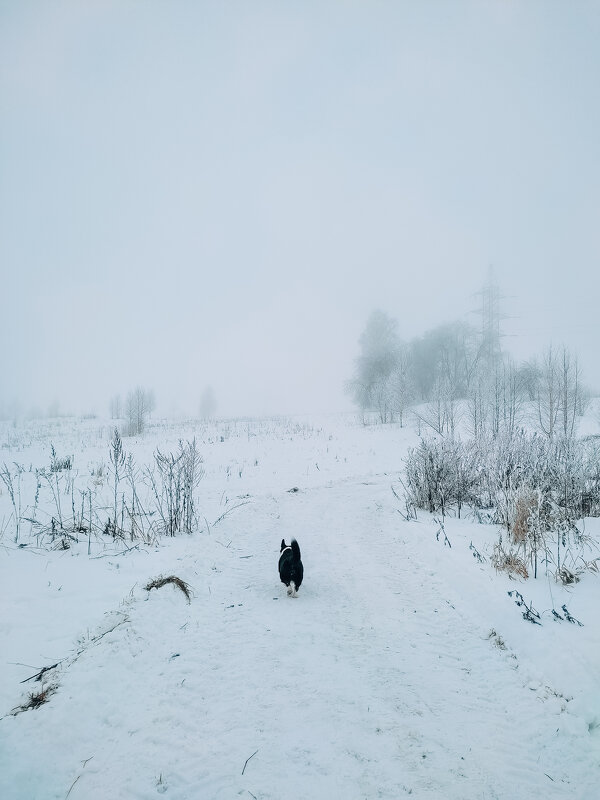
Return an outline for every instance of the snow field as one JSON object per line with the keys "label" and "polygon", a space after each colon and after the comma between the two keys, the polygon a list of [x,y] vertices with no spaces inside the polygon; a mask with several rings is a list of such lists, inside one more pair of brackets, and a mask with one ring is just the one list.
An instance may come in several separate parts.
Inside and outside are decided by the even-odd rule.
{"label": "snow field", "polygon": [[[372,429],[329,420],[314,428],[266,423],[260,433],[204,442],[206,476],[199,488],[200,504],[209,524],[195,536],[163,540],[158,548],[88,559],[84,544],[63,553],[16,549],[4,540],[0,555],[3,611],[1,625],[0,797],[12,800],[63,798],[235,798],[398,798],[406,796],[458,800],[489,798],[596,798],[600,762],[600,636],[596,616],[599,578],[588,574],[576,588],[550,587],[545,579],[516,584],[473,558],[469,543],[488,554],[495,529],[462,520],[445,520],[450,547],[436,539],[437,524],[427,515],[406,523],[391,490],[413,432],[392,427]],[[279,542],[294,536],[300,541],[306,576],[297,599],[288,598],[277,574]],[[542,614],[543,627],[529,625],[506,591],[516,588],[541,612],[565,602],[583,629]],[[44,676],[57,690],[42,707],[13,716],[9,712],[40,684],[19,682],[61,658],[60,667]],[[141,587],[158,574],[179,576],[194,588],[191,603],[172,585],[148,593]],[[240,496],[249,502],[212,524]],[[243,464],[241,477],[231,464]]]}

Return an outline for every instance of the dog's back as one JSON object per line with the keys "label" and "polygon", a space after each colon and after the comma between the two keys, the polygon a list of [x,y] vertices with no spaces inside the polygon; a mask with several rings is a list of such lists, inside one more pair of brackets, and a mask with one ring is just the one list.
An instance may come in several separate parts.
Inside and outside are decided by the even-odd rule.
{"label": "dog's back", "polygon": [[282,540],[281,544],[279,564],[279,572],[281,581],[288,587],[288,594],[295,597],[303,579],[303,567],[299,545],[295,539],[292,539],[290,546],[285,545],[285,540]]}

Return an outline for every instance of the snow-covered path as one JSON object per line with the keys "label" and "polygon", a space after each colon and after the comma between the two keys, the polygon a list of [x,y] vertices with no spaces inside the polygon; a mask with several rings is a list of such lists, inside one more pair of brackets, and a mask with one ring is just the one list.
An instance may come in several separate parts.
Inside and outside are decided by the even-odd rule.
{"label": "snow-covered path", "polygon": [[[398,513],[388,474],[370,474],[320,482],[294,493],[282,490],[258,494],[208,533],[178,538],[152,553],[133,553],[111,564],[55,553],[39,558],[15,552],[11,559],[30,557],[28,592],[62,583],[47,602],[57,604],[47,622],[49,644],[58,611],[88,600],[81,584],[117,599],[83,632],[63,613],[64,637],[79,641],[75,652],[48,680],[57,683],[56,693],[39,709],[0,719],[0,796],[6,800],[150,798],[162,793],[174,800],[233,798],[398,798],[409,796],[445,800],[596,799],[600,760],[599,737],[531,664],[490,632],[514,610],[488,564],[480,567],[470,555],[459,521],[452,529],[453,548],[436,539],[432,521],[406,522]],[[297,599],[288,598],[276,575],[279,542],[295,535],[301,545],[306,577]],[[159,573],[179,575],[195,589],[191,604],[171,586],[147,593],[139,587]],[[4,713],[19,700],[16,686],[4,681]],[[516,614],[515,632],[528,626]],[[7,597],[19,591],[16,577]],[[12,611],[17,619],[22,610],[16,602]],[[15,572],[6,569],[5,586]]]}
{"label": "snow-covered path", "polygon": [[[286,775],[295,774],[301,785],[315,787],[302,796],[377,797],[424,796],[453,798],[564,797],[567,791],[582,797],[595,797],[595,777],[591,776],[589,795],[578,777],[569,787],[571,766],[579,777],[582,769],[560,756],[565,744],[554,715],[560,711],[560,699],[541,697],[520,674],[514,657],[506,656],[489,639],[489,628],[478,628],[439,579],[415,524],[403,523],[390,507],[388,479],[378,483],[358,482],[281,498],[268,541],[276,540],[278,530],[286,530],[304,542],[307,579],[298,602],[282,600],[274,610],[262,602],[265,619],[258,662],[246,663],[239,678],[266,670],[269,679],[255,687],[268,693],[259,707],[268,709],[269,721],[261,736],[261,758],[268,766],[259,789],[263,796],[279,797]],[[260,571],[255,580],[261,598],[267,596],[262,578],[265,553],[257,553]],[[310,529],[315,503],[320,509],[318,529]],[[252,623],[239,611],[241,628]]]}

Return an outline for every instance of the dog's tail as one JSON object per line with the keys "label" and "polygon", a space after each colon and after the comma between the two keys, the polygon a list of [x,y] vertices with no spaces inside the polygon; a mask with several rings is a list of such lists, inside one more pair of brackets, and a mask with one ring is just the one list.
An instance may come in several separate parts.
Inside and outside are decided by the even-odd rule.
{"label": "dog's tail", "polygon": [[291,547],[295,562],[296,561],[300,561],[301,557],[300,549],[298,544],[296,540],[292,538],[291,543]]}

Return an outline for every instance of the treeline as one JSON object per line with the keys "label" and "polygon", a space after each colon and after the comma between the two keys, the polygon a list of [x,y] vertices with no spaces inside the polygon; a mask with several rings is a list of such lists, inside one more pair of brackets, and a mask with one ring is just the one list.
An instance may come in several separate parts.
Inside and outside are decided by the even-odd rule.
{"label": "treeline", "polygon": [[415,411],[422,423],[440,435],[453,435],[460,419],[465,422],[468,430],[475,438],[498,434],[503,430],[515,431],[522,423],[525,407],[528,411],[528,418],[541,433],[551,439],[558,435],[570,437],[574,434],[578,417],[583,414],[588,399],[577,358],[564,347],[547,349],[540,357],[518,364],[500,349],[500,332],[495,327],[479,330],[463,322],[443,324],[408,342],[402,341],[397,333],[397,321],[381,311],[375,311],[370,316],[359,342],[360,353],[356,360],[355,374],[347,384],[347,390],[362,413],[372,412],[380,423],[397,421],[402,424],[408,407],[416,407]]}

